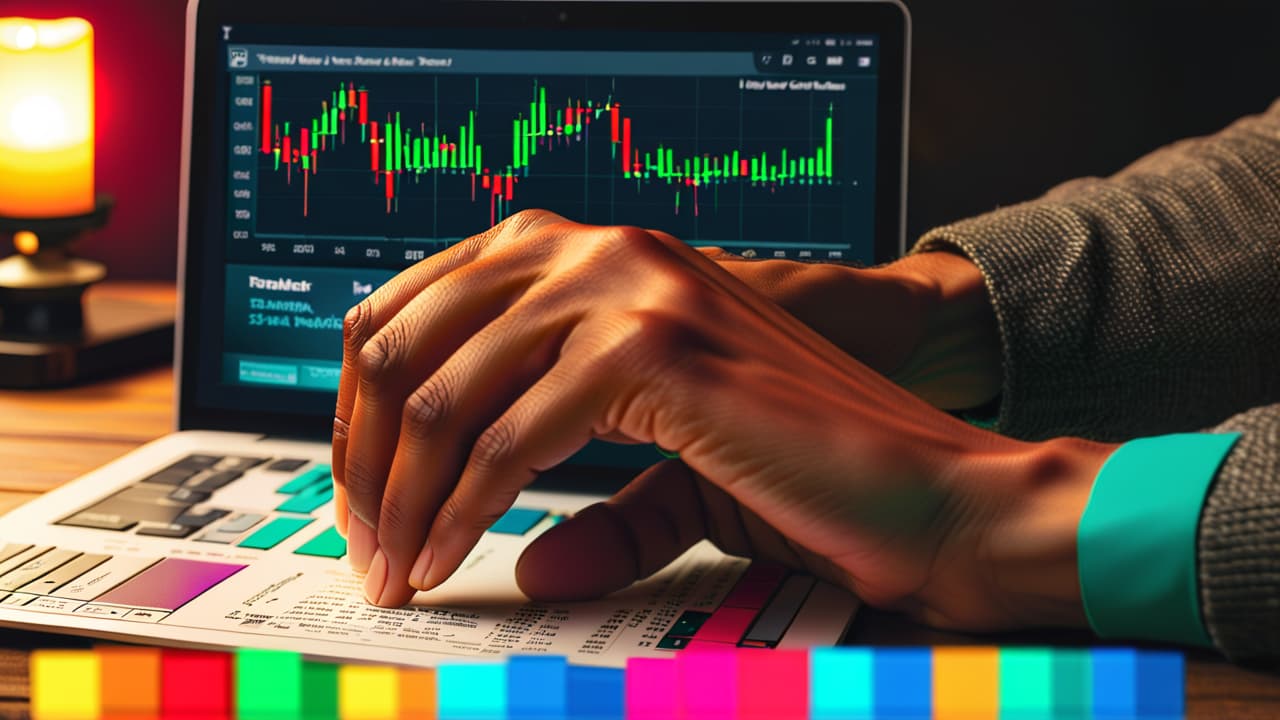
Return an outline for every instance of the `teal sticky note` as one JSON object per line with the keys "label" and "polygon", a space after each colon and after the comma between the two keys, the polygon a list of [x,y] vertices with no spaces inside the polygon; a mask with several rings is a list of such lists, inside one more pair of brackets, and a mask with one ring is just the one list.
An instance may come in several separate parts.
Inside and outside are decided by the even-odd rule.
{"label": "teal sticky note", "polygon": [[489,528],[489,532],[517,535],[524,535],[548,515],[548,510],[512,507]]}
{"label": "teal sticky note", "polygon": [[238,546],[253,549],[270,549],[287,539],[307,525],[313,522],[313,518],[278,517],[274,520],[244,540],[240,542]]}
{"label": "teal sticky note", "polygon": [[321,557],[338,558],[345,556],[347,549],[346,540],[340,535],[335,527],[330,527],[311,540],[305,543],[296,550],[295,554]]}
{"label": "teal sticky note", "polygon": [[288,499],[276,508],[277,511],[304,514],[309,514],[332,500],[334,493],[334,489],[331,483],[322,485],[315,485]]}
{"label": "teal sticky note", "polygon": [[314,484],[325,482],[331,482],[332,478],[330,465],[317,465],[286,483],[275,492],[283,494],[297,494]]}

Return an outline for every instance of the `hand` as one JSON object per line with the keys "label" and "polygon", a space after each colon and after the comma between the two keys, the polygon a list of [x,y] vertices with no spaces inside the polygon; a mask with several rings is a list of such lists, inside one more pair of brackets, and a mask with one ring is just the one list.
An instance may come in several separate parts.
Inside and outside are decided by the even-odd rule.
{"label": "hand", "polygon": [[656,464],[615,497],[545,532],[526,551],[516,570],[521,588],[535,598],[577,598],[605,594],[659,569],[699,539],[709,537],[727,551],[788,562],[850,588],[871,604],[901,608],[936,624],[973,628],[1084,623],[1075,571],[1075,529],[1093,478],[1109,448],[1071,441],[1031,445],[986,433],[942,413],[852,358],[700,253],[657,231],[579,226],[547,213],[524,213],[404,272],[350,312],[347,320],[343,370],[335,421],[334,460],[339,526],[349,537],[351,562],[366,576],[366,594],[379,605],[395,606],[444,581],[538,472],[557,465],[594,438],[658,444],[679,452],[681,460]]}
{"label": "hand", "polygon": [[749,260],[713,247],[701,251],[741,281],[774,302],[847,353],[939,408],[964,409],[984,405],[999,393],[1002,379],[1002,362],[996,321],[981,273],[967,257],[947,252],[932,252],[909,256],[888,264],[869,269],[826,263],[811,263],[773,259]]}

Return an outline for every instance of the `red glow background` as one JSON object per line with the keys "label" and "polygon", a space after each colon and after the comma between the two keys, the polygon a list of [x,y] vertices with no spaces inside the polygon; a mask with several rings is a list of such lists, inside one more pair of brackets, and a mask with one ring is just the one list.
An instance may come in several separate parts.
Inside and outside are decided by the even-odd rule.
{"label": "red glow background", "polygon": [[[19,16],[38,18],[83,17],[94,26],[96,65],[96,185],[99,192],[113,195],[117,202],[109,226],[83,239],[77,247],[81,254],[106,262],[110,279],[171,279],[175,276],[177,211],[183,70],[185,3],[181,0],[0,0],[0,17]],[[11,248],[3,247],[0,255],[8,254]]]}

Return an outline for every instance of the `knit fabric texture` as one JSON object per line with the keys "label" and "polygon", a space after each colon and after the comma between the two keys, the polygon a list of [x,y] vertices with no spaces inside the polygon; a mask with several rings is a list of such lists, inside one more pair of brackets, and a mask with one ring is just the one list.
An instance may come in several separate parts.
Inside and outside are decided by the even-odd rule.
{"label": "knit fabric texture", "polygon": [[1158,150],[1108,178],[1086,178],[1064,183],[1038,199],[933,230],[921,238],[912,252],[951,249],[969,257],[984,275],[1003,344],[1003,387],[995,431],[1030,440],[1069,435],[1116,442],[1138,437],[1216,427],[1245,433],[1216,476],[1199,522],[1198,559],[1203,612],[1211,637],[1224,653],[1236,660],[1280,658],[1280,360],[1280,105],[1279,101],[1263,114],[1240,120],[1215,135],[1183,141]]}

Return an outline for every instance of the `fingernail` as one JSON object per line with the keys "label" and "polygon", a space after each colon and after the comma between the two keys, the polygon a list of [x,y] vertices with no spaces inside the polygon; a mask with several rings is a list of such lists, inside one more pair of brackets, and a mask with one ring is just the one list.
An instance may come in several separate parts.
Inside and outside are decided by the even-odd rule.
{"label": "fingernail", "polygon": [[383,552],[379,548],[375,553],[370,564],[368,573],[365,579],[364,590],[368,602],[377,605],[382,598],[386,583],[388,571],[388,564]]}
{"label": "fingernail", "polygon": [[433,561],[433,551],[431,546],[428,544],[423,547],[410,573],[410,584],[415,588],[421,590],[426,590],[426,577]]}
{"label": "fingernail", "polygon": [[353,568],[358,572],[363,573],[367,572],[374,554],[378,547],[376,531],[357,517],[354,513],[350,513],[348,519],[348,549],[349,559]]}

